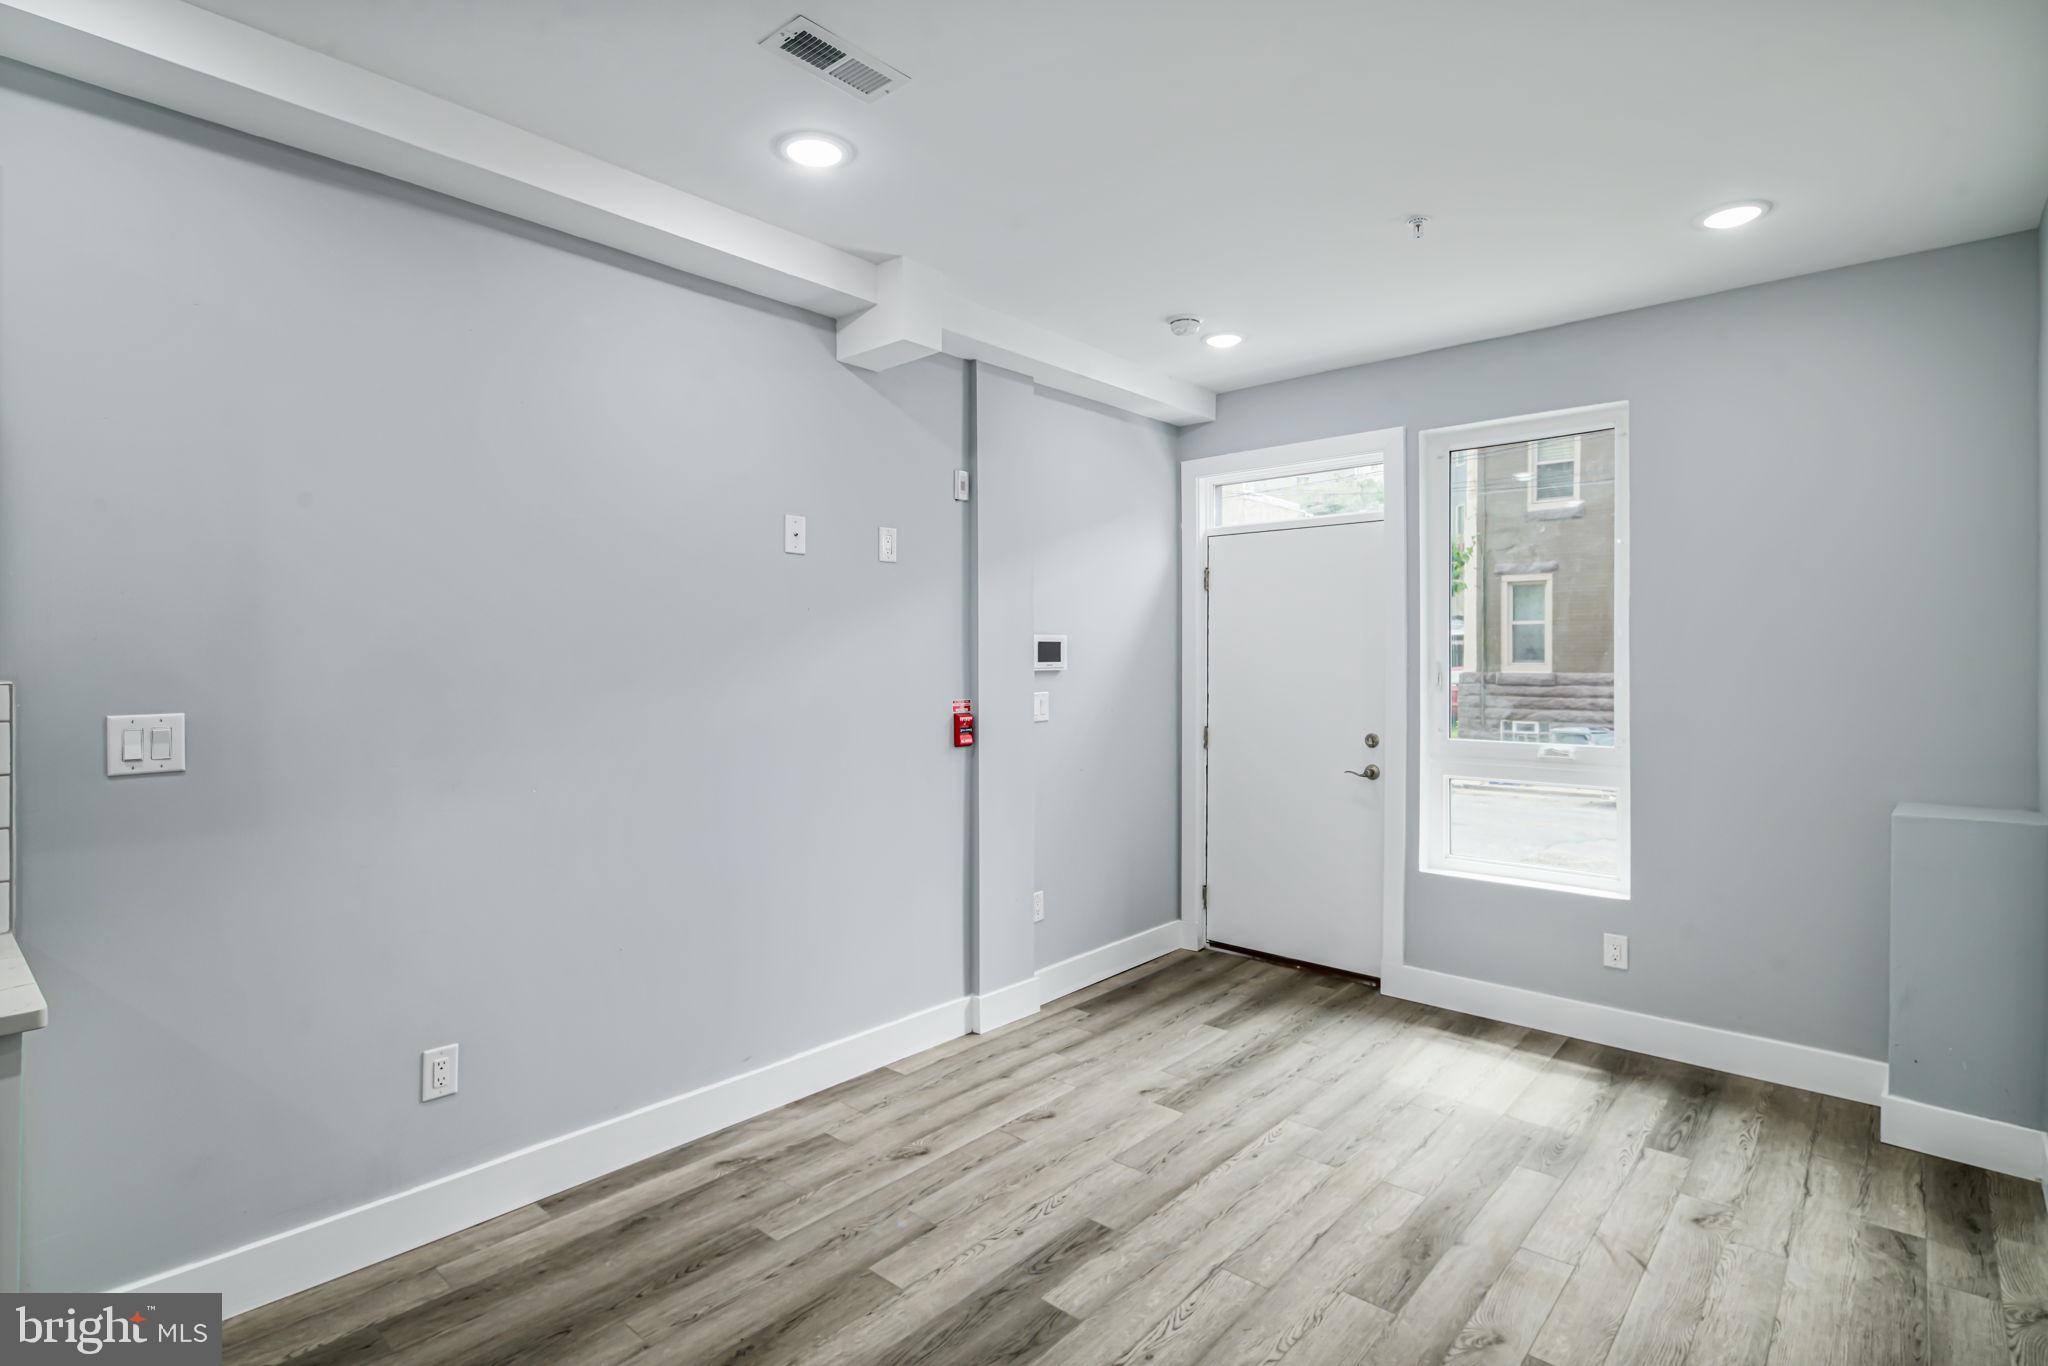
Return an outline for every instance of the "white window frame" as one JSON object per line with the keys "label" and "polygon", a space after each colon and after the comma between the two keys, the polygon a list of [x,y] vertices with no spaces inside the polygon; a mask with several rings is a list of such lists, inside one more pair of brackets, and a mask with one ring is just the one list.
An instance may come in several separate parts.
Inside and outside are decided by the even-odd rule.
{"label": "white window frame", "polygon": [[1546,498],[1539,496],[1539,466],[1567,463],[1561,458],[1538,460],[1539,441],[1530,441],[1528,449],[1528,505],[1532,508],[1564,506],[1580,502],[1582,497],[1582,444],[1577,438],[1579,434],[1574,433],[1569,461],[1572,468],[1572,483],[1570,492],[1565,495]]}
{"label": "white window frame", "polygon": [[[1420,746],[1418,855],[1420,872],[1623,900],[1630,896],[1632,856],[1630,754],[1628,404],[1617,402],[1425,431],[1419,434],[1420,528],[1415,540],[1422,643],[1419,660]],[[1449,721],[1450,461],[1452,452],[1611,429],[1614,433],[1614,598],[1615,743],[1610,747],[1451,737]],[[1604,788],[1616,792],[1619,854],[1617,876],[1611,878],[1453,857],[1449,852],[1449,783],[1456,778]],[[1473,637],[1468,623],[1466,672],[1480,671],[1470,655]],[[1549,595],[1549,630],[1555,630],[1555,589]]]}
{"label": "white window frame", "polygon": [[[1500,575],[1502,671],[1545,674],[1554,672],[1554,623],[1555,609],[1554,574],[1545,572]],[[1543,589],[1543,653],[1540,661],[1514,661],[1513,629],[1518,623],[1513,614],[1513,587],[1522,584],[1540,584]]]}

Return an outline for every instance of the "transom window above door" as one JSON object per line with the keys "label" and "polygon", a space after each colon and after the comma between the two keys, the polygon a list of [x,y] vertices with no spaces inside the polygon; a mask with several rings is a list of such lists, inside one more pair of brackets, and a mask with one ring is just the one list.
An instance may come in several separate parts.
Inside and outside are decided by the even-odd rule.
{"label": "transom window above door", "polygon": [[1220,528],[1358,516],[1369,517],[1383,516],[1385,499],[1383,466],[1377,462],[1295,474],[1213,484],[1208,526]]}

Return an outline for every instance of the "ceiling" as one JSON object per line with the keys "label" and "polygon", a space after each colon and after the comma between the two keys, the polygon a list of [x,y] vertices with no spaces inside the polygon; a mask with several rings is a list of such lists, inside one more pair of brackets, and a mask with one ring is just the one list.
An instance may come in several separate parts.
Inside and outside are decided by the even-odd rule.
{"label": "ceiling", "polygon": [[[502,0],[198,0],[205,7],[776,224],[877,259],[906,255],[945,273],[964,296],[1185,380],[1221,390],[2034,227],[2048,193],[2048,4],[2037,0],[1405,0]],[[755,44],[798,11],[909,74],[909,84],[869,106]],[[838,133],[859,148],[854,162],[831,173],[800,172],[772,155],[777,135],[809,127]],[[1725,234],[1692,225],[1706,208],[1753,196],[1778,205],[1761,223]],[[1229,353],[1169,335],[1163,319],[1184,310],[1248,339]],[[1431,216],[1419,243],[1403,220]]]}

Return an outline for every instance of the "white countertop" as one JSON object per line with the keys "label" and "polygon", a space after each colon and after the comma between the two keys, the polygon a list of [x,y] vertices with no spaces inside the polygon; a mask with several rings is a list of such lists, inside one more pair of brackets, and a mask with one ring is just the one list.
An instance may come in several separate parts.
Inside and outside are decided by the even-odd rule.
{"label": "white countertop", "polygon": [[0,1037],[10,1036],[44,1027],[48,1021],[47,1005],[12,933],[0,933]]}

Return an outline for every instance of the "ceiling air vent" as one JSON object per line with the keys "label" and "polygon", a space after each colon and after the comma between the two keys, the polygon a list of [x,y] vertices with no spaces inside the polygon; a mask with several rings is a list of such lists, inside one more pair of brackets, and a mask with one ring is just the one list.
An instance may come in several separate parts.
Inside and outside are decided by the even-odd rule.
{"label": "ceiling air vent", "polygon": [[763,39],[760,45],[777,51],[833,85],[868,102],[876,101],[908,80],[906,75],[799,14]]}

